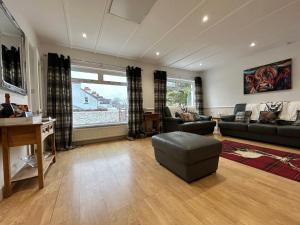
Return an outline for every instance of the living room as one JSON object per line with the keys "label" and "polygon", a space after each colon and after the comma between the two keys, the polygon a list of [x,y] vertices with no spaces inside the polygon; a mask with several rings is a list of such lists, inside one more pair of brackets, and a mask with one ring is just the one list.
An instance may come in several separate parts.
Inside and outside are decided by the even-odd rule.
{"label": "living room", "polygon": [[0,96],[2,103],[0,109],[0,224],[156,224],[184,225],[199,224],[300,224],[300,185],[300,59],[299,0],[89,0],[52,0],[36,1],[0,0],[0,61],[1,71]]}

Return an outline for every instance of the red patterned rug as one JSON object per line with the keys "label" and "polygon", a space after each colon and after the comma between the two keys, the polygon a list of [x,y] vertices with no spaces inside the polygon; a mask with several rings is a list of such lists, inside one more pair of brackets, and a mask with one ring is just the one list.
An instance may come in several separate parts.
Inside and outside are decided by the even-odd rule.
{"label": "red patterned rug", "polygon": [[293,180],[300,182],[300,154],[290,153],[272,149],[266,148],[240,143],[225,140],[222,143],[222,152],[221,156],[225,158],[256,168],[262,170]]}

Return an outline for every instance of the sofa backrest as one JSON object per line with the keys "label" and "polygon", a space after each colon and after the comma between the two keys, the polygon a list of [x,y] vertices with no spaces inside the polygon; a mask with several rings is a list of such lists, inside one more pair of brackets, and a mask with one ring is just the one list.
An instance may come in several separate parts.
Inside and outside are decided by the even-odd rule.
{"label": "sofa backrest", "polygon": [[237,112],[241,112],[245,111],[246,105],[246,103],[238,103],[240,104],[236,104],[234,110],[234,114],[235,116]]}
{"label": "sofa backrest", "polygon": [[[279,119],[289,121],[295,121],[296,119],[297,110],[300,110],[300,101],[296,101],[286,102],[283,101],[281,114],[280,112],[279,117]],[[253,104],[246,104],[246,111],[252,111],[251,120],[258,120],[260,112],[261,111],[265,111],[266,109],[266,103],[269,103],[271,102],[265,102],[265,103]]]}
{"label": "sofa backrest", "polygon": [[164,107],[164,112],[163,116],[166,117],[172,117],[172,115],[170,111],[169,107]]}
{"label": "sofa backrest", "polygon": [[[175,113],[178,112],[178,113],[182,113],[182,109],[178,106],[170,106],[165,108],[169,108],[169,110],[171,114],[172,117],[175,117]],[[187,107],[187,111],[190,112],[197,112],[197,110],[195,106],[190,106],[192,107]]]}

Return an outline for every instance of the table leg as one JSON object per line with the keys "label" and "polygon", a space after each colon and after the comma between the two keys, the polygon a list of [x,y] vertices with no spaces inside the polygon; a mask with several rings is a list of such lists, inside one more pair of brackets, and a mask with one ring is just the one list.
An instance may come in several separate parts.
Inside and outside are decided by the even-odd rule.
{"label": "table leg", "polygon": [[30,146],[30,154],[33,155],[35,154],[35,146],[36,145],[32,144]]}
{"label": "table leg", "polygon": [[56,151],[55,138],[55,134],[54,132],[51,136],[51,146],[52,154],[54,157],[53,156],[53,161],[51,162],[55,163],[56,161]]}
{"label": "table leg", "polygon": [[36,128],[36,136],[37,146],[36,153],[38,169],[38,175],[39,189],[42,189],[44,186],[44,181],[43,164],[43,160],[44,162],[43,155],[43,143],[41,135],[41,129],[38,125]]}
{"label": "table leg", "polygon": [[161,127],[161,122],[159,118],[156,123],[158,123],[156,125],[156,129],[159,134],[161,130],[160,131]]}
{"label": "table leg", "polygon": [[10,153],[8,145],[8,139],[7,128],[2,128],[2,139],[3,163],[4,181],[4,186],[3,195],[4,197],[8,197],[11,195],[12,191],[11,180],[10,161]]}

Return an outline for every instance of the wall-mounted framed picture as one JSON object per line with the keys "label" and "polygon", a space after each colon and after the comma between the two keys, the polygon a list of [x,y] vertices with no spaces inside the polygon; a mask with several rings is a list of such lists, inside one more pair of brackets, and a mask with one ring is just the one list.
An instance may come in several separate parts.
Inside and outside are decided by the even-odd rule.
{"label": "wall-mounted framed picture", "polygon": [[244,82],[244,94],[253,94],[257,93],[275,91],[291,89],[292,87],[292,59],[288,59],[281,61],[261,66],[245,70],[244,70],[243,74]]}

